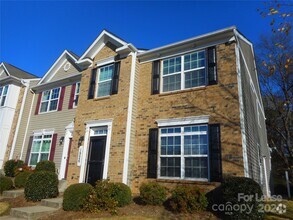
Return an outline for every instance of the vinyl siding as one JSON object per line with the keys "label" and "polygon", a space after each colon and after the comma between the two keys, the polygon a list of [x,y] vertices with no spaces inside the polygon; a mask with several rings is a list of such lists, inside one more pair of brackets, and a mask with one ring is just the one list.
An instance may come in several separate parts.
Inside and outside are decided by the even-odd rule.
{"label": "vinyl siding", "polygon": [[[63,64],[63,65],[53,77],[50,81],[56,81],[61,79],[64,78],[71,76],[75,74],[78,74],[79,72],[75,67],[73,63],[69,61],[67,61]],[[70,67],[66,72],[64,69],[64,64],[65,66],[67,62],[68,62],[72,65]]]}
{"label": "vinyl siding", "polygon": [[[249,177],[253,179],[260,184],[265,194],[266,190],[265,179],[264,172],[263,157],[265,157],[266,162],[266,166],[268,181],[267,179],[269,185],[270,181],[269,182],[270,175],[270,154],[267,142],[267,136],[264,113],[261,109],[263,109],[257,77],[257,74],[254,67],[254,59],[252,53],[251,47],[244,41],[240,40],[240,45],[242,53],[240,51],[240,65],[241,79],[243,99],[244,117],[244,124],[245,126],[244,131],[246,138],[247,155],[248,165],[248,171]],[[262,166],[260,166],[258,155],[259,147],[260,149],[260,154]],[[252,80],[255,90],[252,89],[251,84],[251,80]],[[257,106],[257,102],[259,102],[260,107]],[[247,64],[248,68],[247,69],[244,60]],[[259,117],[257,116],[259,111]]]}
{"label": "vinyl siding", "polygon": [[71,91],[71,84],[70,86],[66,86],[66,88],[63,102],[62,111],[52,112],[35,115],[35,111],[37,103],[38,94],[36,94],[33,105],[31,119],[27,135],[24,142],[24,150],[22,158],[26,158],[27,150],[30,136],[33,136],[33,132],[36,130],[47,129],[54,129],[54,133],[58,134],[57,138],[57,142],[55,152],[54,161],[59,172],[60,168],[61,160],[63,148],[63,144],[59,146],[59,141],[60,137],[65,136],[65,127],[69,124],[74,120],[75,113],[75,109],[68,109],[68,105]]}
{"label": "vinyl siding", "polygon": [[[29,89],[27,92],[27,96],[25,101],[25,105],[23,110],[23,114],[21,120],[19,129],[17,137],[14,151],[13,156],[13,158],[20,158],[21,154],[21,150],[23,143],[25,135],[26,128],[28,123],[29,123],[28,118],[29,120],[29,115],[34,95]],[[31,81],[29,87],[31,87],[37,84],[40,81]],[[20,159],[24,160],[24,156]]]}

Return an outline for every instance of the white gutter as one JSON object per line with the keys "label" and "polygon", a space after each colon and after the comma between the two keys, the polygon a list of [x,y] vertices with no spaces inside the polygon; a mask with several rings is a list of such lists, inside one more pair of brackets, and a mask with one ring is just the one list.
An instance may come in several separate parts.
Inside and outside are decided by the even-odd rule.
{"label": "white gutter", "polygon": [[29,90],[29,82],[24,81],[26,80],[21,80],[21,83],[25,86],[25,90],[24,95],[23,97],[21,106],[19,115],[16,128],[13,140],[12,146],[9,157],[9,160],[13,159],[13,154],[15,149],[16,141],[18,134],[21,121],[26,100],[27,94]]}
{"label": "white gutter", "polygon": [[28,129],[30,122],[30,120],[32,112],[34,102],[35,96],[36,94],[32,91],[34,90],[29,89],[31,90],[29,91],[33,93],[33,96],[30,109],[29,114],[29,115],[25,131],[25,133],[22,146],[21,150],[20,159],[22,159],[23,155],[24,148],[25,142],[27,135]]}
{"label": "white gutter", "polygon": [[132,52],[132,63],[131,67],[130,84],[129,96],[128,109],[127,121],[126,130],[125,149],[124,158],[123,173],[122,182],[127,185],[128,177],[129,157],[130,148],[131,130],[132,120],[133,102],[134,90],[135,78],[136,66],[136,62],[137,52]]}
{"label": "white gutter", "polygon": [[[242,88],[241,79],[240,60],[240,48],[239,43],[240,42],[236,41],[235,49],[236,57],[236,67],[237,75],[238,87],[239,101],[240,121],[241,128],[242,142],[243,157],[244,167],[244,175],[245,177],[249,177],[248,167],[247,148],[246,142],[247,144],[246,137],[245,129],[244,114],[244,108],[243,99]],[[236,30],[234,30],[235,37],[237,35]]]}

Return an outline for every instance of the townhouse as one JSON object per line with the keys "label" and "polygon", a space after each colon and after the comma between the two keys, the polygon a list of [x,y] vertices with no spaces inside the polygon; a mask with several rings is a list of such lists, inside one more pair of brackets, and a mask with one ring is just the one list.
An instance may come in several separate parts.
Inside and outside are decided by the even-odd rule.
{"label": "townhouse", "polygon": [[20,124],[27,122],[28,111],[27,107],[30,105],[31,95],[29,88],[36,83],[39,79],[34,75],[3,61],[0,65],[0,169],[2,169],[6,160],[10,159],[14,159],[11,152],[13,152],[15,145],[15,140],[19,133]]}
{"label": "townhouse", "polygon": [[40,81],[32,89],[36,95],[31,106],[32,112],[24,136],[17,140],[13,155],[18,155],[33,167],[40,160],[53,160],[56,164],[60,179],[67,179],[68,184],[83,182],[94,184],[97,180],[106,179],[127,184],[131,187],[134,194],[138,194],[140,185],[144,182],[153,181],[172,187],[177,184],[196,184],[207,190],[213,188],[221,182],[223,177],[227,175],[245,176],[252,178],[260,184],[265,194],[270,195],[269,183],[270,173],[270,153],[267,143],[265,118],[254,59],[253,45],[234,27],[220,30],[150,50],[142,50],[106,30],[101,33],[80,57],[68,51],[64,52]]}
{"label": "townhouse", "polygon": [[39,162],[45,160],[50,160],[55,162],[59,179],[65,179],[67,174],[68,161],[72,135],[74,118],[78,102],[81,73],[80,74],[81,68],[75,63],[79,57],[72,52],[65,50],[54,63],[48,71],[35,86],[31,88],[34,93],[34,97],[31,103],[31,107],[29,123],[20,129],[25,132],[23,136],[19,136],[16,141],[16,146],[14,150],[14,157],[18,156],[30,166],[34,167]]}

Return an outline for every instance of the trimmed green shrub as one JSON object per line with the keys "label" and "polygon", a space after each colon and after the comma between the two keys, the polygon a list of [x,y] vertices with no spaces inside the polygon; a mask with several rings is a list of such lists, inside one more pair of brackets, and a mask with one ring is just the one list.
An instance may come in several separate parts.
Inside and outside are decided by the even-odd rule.
{"label": "trimmed green shrub", "polygon": [[86,183],[77,183],[79,184],[75,184],[71,185],[65,190],[63,198],[63,209],[66,211],[78,211],[82,210],[87,199],[89,199],[89,196],[95,194],[94,189],[90,184]]}
{"label": "trimmed green shrub", "polygon": [[207,200],[204,193],[196,186],[178,186],[172,191],[172,195],[170,199],[170,205],[173,211],[183,213],[193,213],[199,211],[205,210],[208,204]]}
{"label": "trimmed green shrub", "polygon": [[122,183],[109,183],[110,185],[110,190],[109,188],[111,198],[113,198],[116,202],[117,200],[117,205],[118,207],[122,207],[127,205],[131,203],[132,199],[131,190],[128,186]]}
{"label": "trimmed green shrub", "polygon": [[20,168],[23,166],[24,162],[21,160],[9,160],[5,163],[4,167],[4,171],[6,176],[10,177],[14,177],[15,175],[15,169]]}
{"label": "trimmed green shrub", "polygon": [[33,173],[32,172],[24,171],[22,172],[21,172],[16,176],[14,180],[14,184],[16,188],[24,188],[29,176]]}
{"label": "trimmed green shrub", "polygon": [[38,171],[40,172],[35,172],[29,176],[29,177],[26,183],[24,192],[25,194],[25,198],[29,201],[39,201],[42,199],[49,198],[53,198],[57,197],[59,193],[58,190],[58,178],[56,174],[52,172],[46,171]]}
{"label": "trimmed green shrub", "polygon": [[162,205],[166,200],[167,192],[165,187],[160,185],[160,184],[153,182],[149,182],[151,183],[143,183],[140,187],[140,197],[143,203],[151,205]]}
{"label": "trimmed green shrub", "polygon": [[47,161],[42,161],[37,163],[35,170],[36,171],[48,171],[56,173],[55,172],[56,168],[55,167],[55,163],[51,161],[45,160]]}
{"label": "trimmed green shrub", "polygon": [[[263,219],[265,213],[259,212],[259,208],[264,204],[260,199],[263,195],[262,191],[258,183],[253,180],[249,178],[243,177],[226,177],[221,185],[221,186],[210,192],[208,196],[209,200],[209,205],[210,209],[218,214],[221,218],[228,219]],[[223,211],[215,210],[211,207],[216,204],[217,205],[222,204],[226,207],[242,207],[246,208],[246,209],[242,211],[233,208],[228,211]],[[241,193],[243,196],[250,197],[246,201],[240,197]],[[250,206],[251,211],[247,208]]]}
{"label": "trimmed green shrub", "polygon": [[9,177],[3,176],[5,175],[0,175],[0,193],[1,195],[3,191],[13,189],[13,182],[11,178]]}

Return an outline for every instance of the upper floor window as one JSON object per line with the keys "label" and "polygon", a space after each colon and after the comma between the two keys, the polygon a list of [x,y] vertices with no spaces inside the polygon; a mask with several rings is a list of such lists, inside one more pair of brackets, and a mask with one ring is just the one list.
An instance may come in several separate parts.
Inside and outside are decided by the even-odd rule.
{"label": "upper floor window", "polygon": [[5,103],[8,91],[8,85],[0,87],[0,107],[5,105]]}
{"label": "upper floor window", "polygon": [[109,65],[99,68],[97,87],[96,97],[110,96],[112,81],[114,65],[112,64],[110,65]]}
{"label": "upper floor window", "polygon": [[152,94],[158,94],[161,92],[166,92],[182,90],[201,86],[212,85],[217,84],[218,80],[217,68],[216,53],[216,47],[214,46],[208,48],[204,50],[197,51],[182,55],[162,60],[157,60],[153,61],[152,76]]}
{"label": "upper floor window", "polygon": [[60,95],[60,88],[55,88],[51,90],[49,90],[42,92],[42,96],[40,108],[40,112],[43,113],[43,112],[56,111],[58,107],[58,103]]}
{"label": "upper floor window", "polygon": [[78,102],[80,91],[80,82],[77,82],[75,88],[74,97],[74,101],[73,104],[75,108],[78,104]]}
{"label": "upper floor window", "polygon": [[33,138],[32,146],[29,163],[30,166],[35,166],[38,162],[46,160],[50,159],[49,158],[49,157],[52,141],[52,134],[44,134],[40,135],[35,135]]}
{"label": "upper floor window", "polygon": [[162,75],[162,82],[163,80],[162,91],[165,92],[172,91],[189,88],[206,85],[205,54],[205,50],[196,52],[173,58],[163,60]]}

